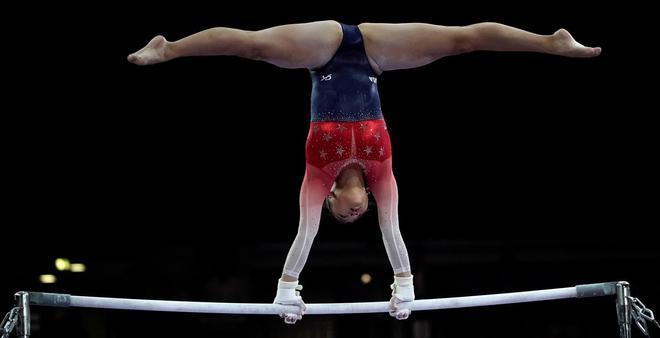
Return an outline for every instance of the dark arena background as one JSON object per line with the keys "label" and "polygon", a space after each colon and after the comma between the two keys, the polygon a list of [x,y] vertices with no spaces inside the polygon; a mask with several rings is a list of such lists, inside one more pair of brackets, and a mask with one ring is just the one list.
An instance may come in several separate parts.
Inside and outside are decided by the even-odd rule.
{"label": "dark arena background", "polygon": [[[282,24],[332,19],[351,24],[366,22],[425,22],[451,26],[492,20],[546,35],[565,27],[583,44],[603,47],[603,55],[594,59],[572,59],[542,54],[479,52],[446,58],[419,69],[385,72],[379,79],[380,94],[393,145],[394,169],[399,185],[401,230],[410,254],[417,299],[523,291],[620,280],[630,281],[633,295],[660,312],[658,223],[658,138],[654,104],[658,91],[646,62],[653,56],[640,33],[645,20],[631,18],[631,10],[600,2],[504,3],[449,2],[425,3],[313,2],[302,4],[200,2],[78,3],[25,4],[4,14],[22,19],[7,36],[5,86],[2,232],[1,311],[11,309],[14,292],[24,290],[95,296],[196,301],[272,303],[279,275],[298,227],[298,194],[305,167],[304,149],[309,123],[310,78],[307,70],[286,70],[264,63],[229,57],[194,57],[146,67],[129,64],[125,58],[159,33],[172,41],[214,25],[254,30]],[[463,309],[416,312],[403,322],[384,314],[308,316],[290,326],[276,316],[190,314],[33,307],[32,337],[103,338],[158,337],[412,337],[416,338],[539,337],[618,338],[614,298],[606,297]],[[374,211],[355,224],[341,225],[325,216],[300,280],[307,303],[387,301],[392,275]]]}

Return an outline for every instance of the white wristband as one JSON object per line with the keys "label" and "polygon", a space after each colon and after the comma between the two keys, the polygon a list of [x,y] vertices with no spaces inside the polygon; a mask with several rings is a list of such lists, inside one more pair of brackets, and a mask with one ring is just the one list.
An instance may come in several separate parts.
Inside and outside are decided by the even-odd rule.
{"label": "white wristband", "polygon": [[412,301],[415,299],[413,280],[413,276],[403,277],[399,277],[395,276],[394,279],[395,280],[391,287],[393,291],[392,296],[396,297],[398,300],[403,302]]}
{"label": "white wristband", "polygon": [[290,282],[282,281],[280,278],[278,281],[278,286],[276,296],[274,302],[281,304],[299,304],[301,299],[299,290],[302,290],[302,285],[298,285],[298,281]]}

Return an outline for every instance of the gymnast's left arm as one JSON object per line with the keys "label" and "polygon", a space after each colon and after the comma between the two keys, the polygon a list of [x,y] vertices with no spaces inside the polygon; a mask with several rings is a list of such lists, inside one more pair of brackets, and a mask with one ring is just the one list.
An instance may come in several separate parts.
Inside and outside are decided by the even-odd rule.
{"label": "gymnast's left arm", "polygon": [[395,178],[391,168],[391,159],[387,159],[384,163],[377,178],[370,181],[370,187],[377,204],[379,224],[382,235],[385,248],[394,273],[394,282],[391,286],[392,290],[392,296],[390,300],[390,315],[400,320],[407,319],[411,311],[408,307],[415,298],[413,279],[407,249],[401,234],[399,226],[398,209],[398,190]]}

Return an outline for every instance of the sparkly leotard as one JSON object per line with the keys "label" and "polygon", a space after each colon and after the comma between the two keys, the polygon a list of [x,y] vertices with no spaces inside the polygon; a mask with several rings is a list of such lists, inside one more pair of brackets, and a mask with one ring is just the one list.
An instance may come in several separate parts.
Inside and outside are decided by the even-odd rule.
{"label": "sparkly leotard", "polygon": [[391,146],[386,124],[383,118],[377,84],[377,75],[371,67],[365,49],[361,32],[356,26],[342,24],[343,39],[331,60],[324,67],[310,71],[313,84],[311,99],[311,122],[306,145],[306,172],[300,195],[300,220],[298,233],[290,250],[284,268],[284,273],[291,276],[298,277],[305,263],[319,224],[323,202],[338,175],[349,165],[358,165],[362,168],[378,207],[380,229],[390,262],[395,273],[410,271],[409,257],[398,226],[398,193],[391,165]]}

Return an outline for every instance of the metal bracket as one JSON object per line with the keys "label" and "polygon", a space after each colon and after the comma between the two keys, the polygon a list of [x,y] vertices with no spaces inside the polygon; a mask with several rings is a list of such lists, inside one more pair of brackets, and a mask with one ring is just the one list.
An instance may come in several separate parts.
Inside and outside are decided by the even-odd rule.
{"label": "metal bracket", "polygon": [[0,325],[0,338],[9,338],[14,329],[16,328],[18,336],[22,338],[28,338],[30,334],[30,320],[31,322],[29,303],[29,294],[26,292],[19,292],[15,294],[16,306],[9,311]]}
{"label": "metal bracket", "polygon": [[620,338],[631,338],[631,320],[632,316],[631,314],[630,291],[630,283],[623,281],[616,283],[616,300],[617,314],[619,325],[619,330]]}
{"label": "metal bracket", "polygon": [[628,282],[623,281],[616,284],[617,310],[617,314],[619,322],[620,338],[631,338],[631,325],[633,321],[639,329],[645,336],[650,337],[650,334],[648,324],[651,323],[660,328],[660,325],[656,319],[652,310],[648,308],[637,298],[630,296],[630,286]]}
{"label": "metal bracket", "polygon": [[16,307],[19,308],[18,315],[18,322],[17,333],[20,338],[29,338],[31,331],[31,316],[30,311],[29,292],[22,291],[15,294]]}

